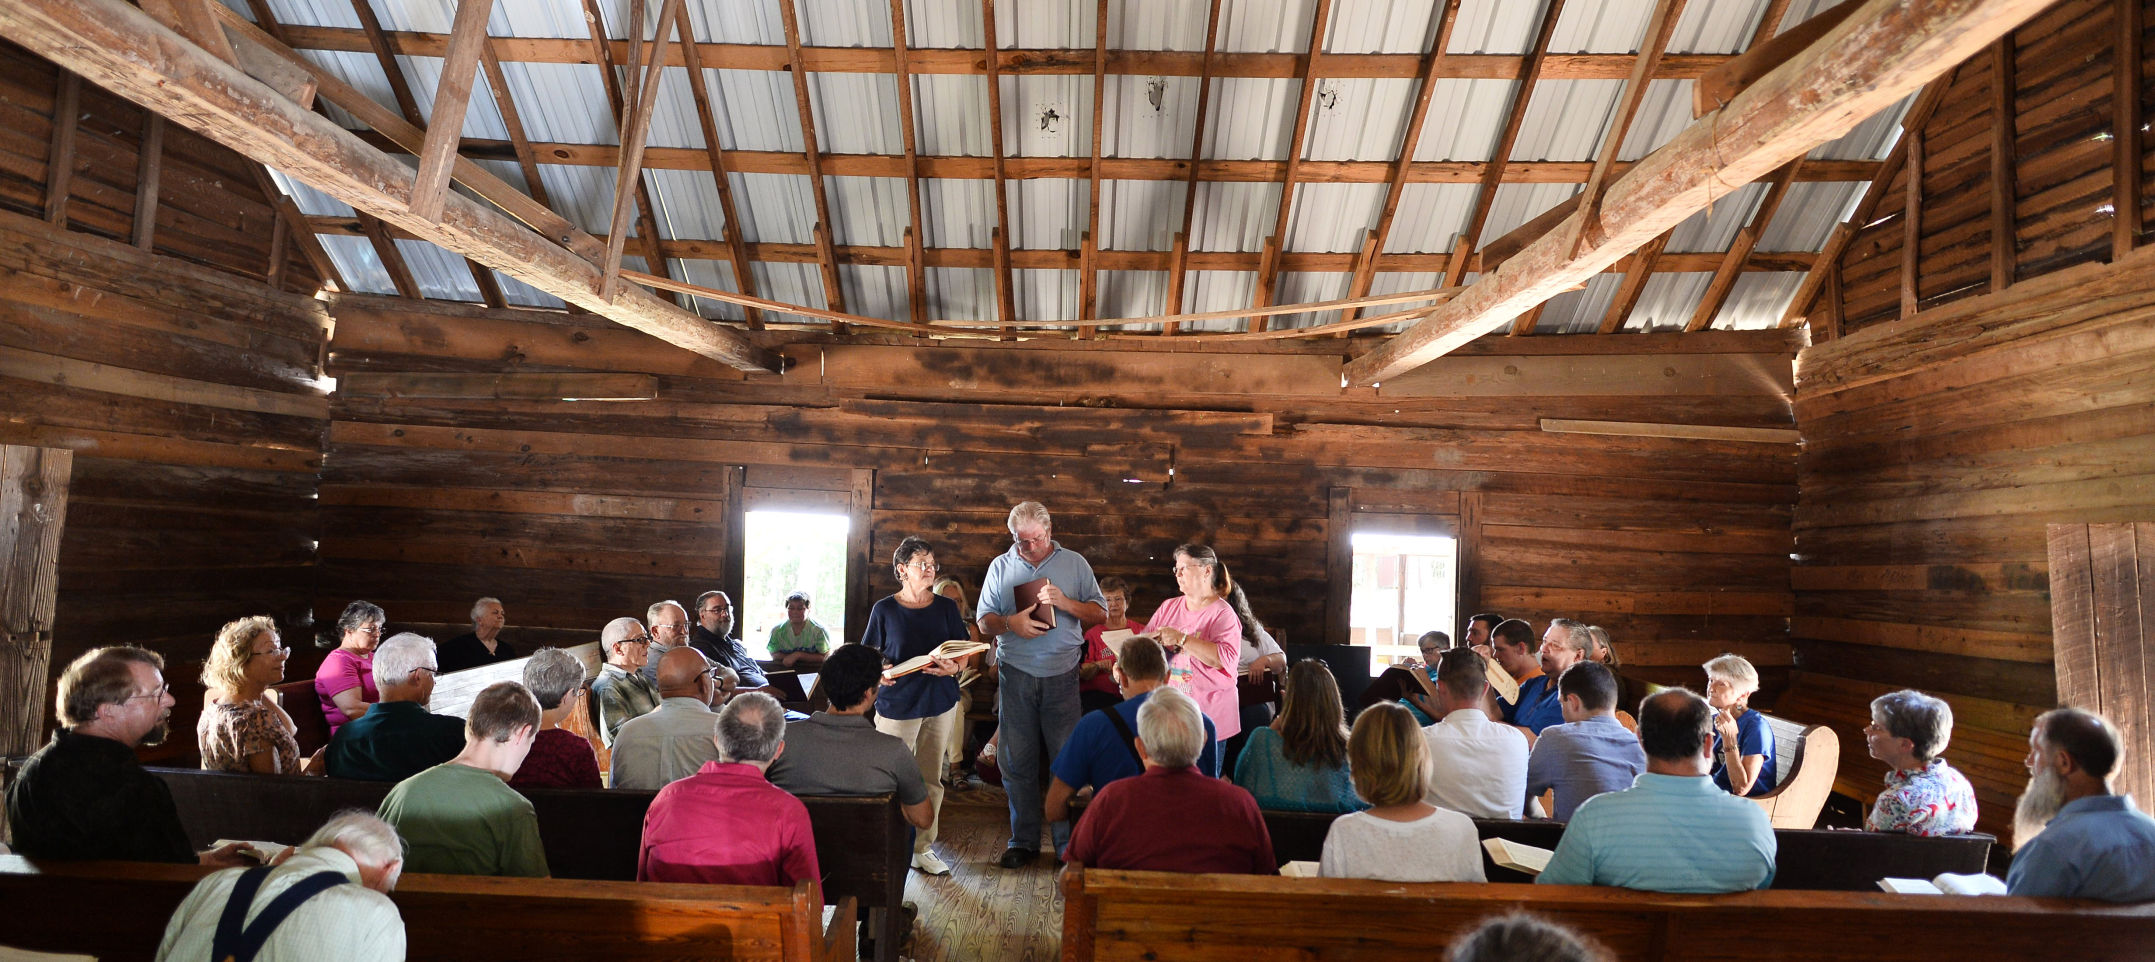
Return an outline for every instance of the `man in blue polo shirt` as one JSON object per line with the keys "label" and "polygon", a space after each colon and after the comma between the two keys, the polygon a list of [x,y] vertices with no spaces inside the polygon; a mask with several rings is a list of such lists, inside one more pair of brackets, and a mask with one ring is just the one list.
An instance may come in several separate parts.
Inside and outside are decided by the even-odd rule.
{"label": "man in blue polo shirt", "polygon": [[1646,768],[1630,789],[1591,797],[1577,808],[1538,883],[1613,886],[1668,893],[1720,893],[1766,888],[1774,878],[1777,841],[1763,809],[1753,801],[1724,792],[1710,780],[1713,711],[1704,698],[1686,689],[1674,688],[1643,699],[1639,711],[1640,740],[1647,757]]}
{"label": "man in blue polo shirt", "polygon": [[1502,721],[1536,735],[1543,729],[1563,722],[1561,703],[1556,691],[1556,675],[1544,672],[1535,650],[1535,636],[1528,621],[1507,618],[1491,633],[1492,658],[1519,683],[1517,701],[1498,700]]}
{"label": "man in blue polo shirt", "polygon": [[[1168,663],[1164,649],[1153,637],[1140,635],[1125,642],[1112,669],[1125,701],[1084,715],[1050,768],[1055,778],[1048,788],[1044,815],[1056,829],[1059,848],[1068,831],[1069,803],[1078,790],[1091,786],[1096,793],[1110,782],[1140,774],[1145,770],[1135,747],[1137,709],[1168,680]],[[1203,774],[1218,777],[1220,764],[1216,734],[1209,719],[1205,719],[1206,737],[1195,769]]]}
{"label": "man in blue polo shirt", "polygon": [[2009,894],[2034,897],[2089,898],[2118,902],[2155,902],[2155,819],[2137,809],[2130,795],[2115,795],[2112,777],[2124,751],[2115,727],[2097,713],[2065,707],[2039,715],[2032,730],[2027,765],[2033,777],[2015,812],[2015,850],[2007,880]]}
{"label": "man in blue polo shirt", "polygon": [[[1028,500],[1013,507],[1006,522],[1015,544],[991,562],[981,585],[978,624],[983,634],[996,637],[998,664],[999,761],[1008,797],[1012,833],[999,864],[1006,868],[1021,868],[1037,858],[1044,807],[1039,787],[1045,762],[1059,752],[1079,721],[1078,666],[1085,648],[1084,630],[1105,620],[1104,598],[1088,561],[1052,540],[1050,514],[1040,503]],[[1043,578],[1049,582],[1038,593],[1040,611],[1019,612],[1015,598],[1016,588]],[[1058,851],[1067,843],[1068,825],[1057,823],[1054,840]]]}

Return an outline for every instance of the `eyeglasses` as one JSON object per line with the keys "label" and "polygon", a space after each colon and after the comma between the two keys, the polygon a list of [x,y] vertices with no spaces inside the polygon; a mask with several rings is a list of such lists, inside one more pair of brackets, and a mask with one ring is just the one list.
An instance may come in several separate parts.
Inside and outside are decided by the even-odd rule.
{"label": "eyeglasses", "polygon": [[367,634],[378,635],[382,633],[382,625],[378,624],[372,624],[350,629],[356,632]]}
{"label": "eyeglasses", "polygon": [[288,647],[280,645],[264,651],[249,651],[248,658],[273,656],[287,652]]}
{"label": "eyeglasses", "polygon": [[1188,565],[1176,565],[1171,569],[1174,574],[1178,576],[1186,572],[1191,573],[1207,570],[1211,566],[1200,563],[1195,563]]}
{"label": "eyeglasses", "polygon": [[1015,544],[1022,546],[1030,546],[1045,545],[1051,541],[1051,535],[1045,532],[1041,535],[1033,538],[1020,538],[1013,536]]}
{"label": "eyeglasses", "polygon": [[688,625],[682,624],[655,623],[650,626],[650,630],[657,631],[663,629],[678,631],[685,631]]}
{"label": "eyeglasses", "polygon": [[650,638],[647,636],[640,636],[636,637],[623,639],[618,643],[623,644],[629,644],[650,645]]}
{"label": "eyeglasses", "polygon": [[125,700],[131,700],[139,698],[147,698],[160,700],[169,693],[169,685],[162,685],[153,691],[131,694]]}
{"label": "eyeglasses", "polygon": [[426,672],[430,674],[438,676],[441,671],[435,667],[420,666],[410,669],[415,672]]}
{"label": "eyeglasses", "polygon": [[[924,573],[933,574],[940,571],[940,565],[931,563],[908,563],[900,567],[915,569]],[[787,607],[791,607],[790,603]]]}

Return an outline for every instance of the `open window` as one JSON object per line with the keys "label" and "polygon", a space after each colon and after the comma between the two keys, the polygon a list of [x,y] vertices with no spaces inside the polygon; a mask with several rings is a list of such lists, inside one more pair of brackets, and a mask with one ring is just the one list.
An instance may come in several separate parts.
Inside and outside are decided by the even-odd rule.
{"label": "open window", "polygon": [[735,603],[743,637],[751,651],[759,651],[775,626],[786,620],[785,598],[795,590],[808,592],[811,601],[807,616],[824,627],[834,643],[845,637],[850,521],[847,514],[778,509],[746,511],[742,597]]}
{"label": "open window", "polygon": [[1457,620],[1459,553],[1458,539],[1449,534],[1403,533],[1366,522],[1351,534],[1352,564],[1348,643],[1371,648],[1371,669],[1374,674],[1405,657],[1418,655],[1417,638],[1428,630],[1453,631]]}

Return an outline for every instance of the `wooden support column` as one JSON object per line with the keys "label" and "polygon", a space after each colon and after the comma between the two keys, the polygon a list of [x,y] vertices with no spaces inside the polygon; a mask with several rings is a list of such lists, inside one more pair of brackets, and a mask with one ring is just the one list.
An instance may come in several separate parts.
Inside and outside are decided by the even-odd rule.
{"label": "wooden support column", "polygon": [[[165,118],[152,112],[145,112],[143,130],[138,150],[137,184],[132,227],[132,244],[145,251],[153,249],[162,161]],[[274,205],[276,197],[264,198]]]}
{"label": "wooden support column", "polygon": [[1334,645],[1348,644],[1350,635],[1350,619],[1352,584],[1352,537],[1353,491],[1350,487],[1334,486],[1328,492],[1326,572],[1327,593],[1322,643]]}
{"label": "wooden support column", "polygon": [[[603,17],[595,0],[583,0],[582,5],[588,25],[588,43],[592,52],[591,62],[600,68],[609,104],[618,130],[626,124],[630,95],[625,93],[616,74],[611,45],[606,35]],[[633,177],[639,239],[649,273],[670,279],[670,269],[662,252],[648,187],[642,177]],[[640,12],[645,0],[631,0],[632,10],[638,12],[636,29],[631,31],[632,42],[641,43]],[[608,285],[604,264],[607,255],[603,246],[598,253],[601,290]],[[661,295],[677,305],[686,303],[674,293],[668,292]],[[685,42],[694,42],[693,37],[684,37]],[[631,82],[641,79],[632,73]],[[620,160],[617,154],[615,162],[618,171]]]}
{"label": "wooden support column", "polygon": [[56,601],[57,561],[66,512],[73,452],[63,449],[0,445],[0,703],[9,709],[0,713],[0,755],[26,755],[42,746]]}
{"label": "wooden support column", "polygon": [[1992,126],[1991,131],[1990,292],[2003,291],[2013,283],[2017,269],[2016,159],[2017,147],[2016,67],[2012,36],[2008,35],[1993,44],[1991,52],[1992,78],[1991,90]]}
{"label": "wooden support column", "polygon": [[[1322,57],[1333,0],[1318,0],[1311,31],[1307,54],[1302,63],[1297,111],[1287,155],[1274,227],[1267,244],[1271,254],[1261,271],[1256,288],[1255,307],[1269,307],[1276,297],[1281,253],[1287,246],[1286,231],[1290,222],[1298,173],[1305,150],[1307,133],[1315,100],[1315,88],[1319,80],[1318,68]],[[1254,333],[1264,331],[1270,318],[1260,314],[1247,321],[1247,330]]]}
{"label": "wooden support column", "polygon": [[74,145],[78,127],[81,78],[62,68],[52,115],[52,133],[48,154],[44,219],[56,226],[64,228],[74,165]]}
{"label": "wooden support column", "polygon": [[488,307],[497,309],[508,307],[504,294],[491,269],[467,258],[465,262],[476,286],[480,293],[482,302]]}
{"label": "wooden support column", "polygon": [[400,296],[412,299],[423,299],[423,293],[383,223],[377,218],[361,212],[360,221],[362,229]]}
{"label": "wooden support column", "polygon": [[2114,221],[2112,262],[2120,260],[2134,248],[2142,228],[2143,138],[2143,8],[2141,0],[2115,0],[2115,20],[2113,112]]}
{"label": "wooden support column", "polygon": [[924,223],[920,194],[916,126],[910,68],[910,53],[908,29],[903,0],[890,0],[893,46],[905,167],[909,225],[905,235],[907,251],[909,320],[915,323],[925,323],[930,320],[926,304],[925,247]]}
{"label": "wooden support column", "polygon": [[[846,311],[835,254],[835,223],[829,205],[805,62],[803,57],[796,0],[777,0],[791,65],[791,74],[816,217],[819,259],[828,309],[840,312]],[[842,331],[842,326],[834,323],[833,331]]]}
{"label": "wooden support column", "polygon": [[414,215],[433,220],[441,215],[453,168],[481,53],[490,44],[486,25],[494,0],[459,0],[451,28],[451,39],[436,89],[434,107],[419,157],[418,173],[413,186],[411,209]]}
{"label": "wooden support column", "polygon": [[[1211,0],[1206,29],[1206,44],[1198,79],[1198,100],[1185,185],[1185,197],[1180,229],[1174,236],[1174,247],[1170,255],[1168,295],[1164,308],[1166,314],[1182,313],[1187,271],[1187,260],[1204,147],[1211,88],[1211,77],[1216,49],[1222,0]],[[1178,332],[1180,324],[1170,322],[1162,326],[1162,335],[1171,336]]]}
{"label": "wooden support column", "polygon": [[396,50],[387,34],[382,28],[370,0],[350,0],[350,4],[366,37],[367,44],[387,78],[399,111],[406,120],[417,128],[426,126],[408,82],[395,58]]}
{"label": "wooden support column", "polygon": [[1688,333],[1708,329],[1725,304],[1760,237],[1771,223],[1802,163],[1800,158],[1781,168],[1770,181],[1767,191],[1745,227],[1740,230],[1685,328]]}
{"label": "wooden support column", "polygon": [[540,204],[550,206],[538,167],[538,160],[520,116],[496,51],[494,39],[490,38],[481,49],[481,70],[487,81],[503,120],[518,164],[526,182],[526,192]]}
{"label": "wooden support column", "polygon": [[1596,332],[1602,334],[1614,334],[1620,332],[1643,294],[1644,285],[1651,279],[1655,266],[1674,232],[1671,228],[1633,254],[1631,265],[1626,271],[1617,291]]}
{"label": "wooden support column", "polygon": [[1918,311],[1920,260],[1922,182],[1925,167],[1923,131],[1919,128],[1909,132],[1906,157],[1900,276],[1899,316],[1904,320]]}
{"label": "wooden support column", "polygon": [[1581,195],[1581,207],[1584,213],[1577,221],[1577,238],[1574,244],[1575,252],[1603,233],[1600,218],[1600,209],[1609,174],[1644,96],[1647,85],[1668,44],[1669,37],[1684,7],[1684,0],[1657,0],[1615,116]]}
{"label": "wooden support column", "polygon": [[[996,224],[991,233],[993,264],[999,320],[1006,324],[1018,320],[1015,304],[1011,261],[1007,179],[1000,83],[1000,56],[995,9],[996,0],[980,0],[983,20],[986,69]],[[1014,330],[1007,328],[1003,332],[1006,339],[1014,337]]]}

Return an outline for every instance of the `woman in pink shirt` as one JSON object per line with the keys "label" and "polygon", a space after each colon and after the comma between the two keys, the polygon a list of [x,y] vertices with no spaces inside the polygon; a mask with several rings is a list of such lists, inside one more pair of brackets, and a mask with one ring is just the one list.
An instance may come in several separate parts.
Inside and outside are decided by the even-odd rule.
{"label": "woman in pink shirt", "polygon": [[379,642],[386,617],[382,608],[365,601],[354,601],[345,608],[336,625],[339,635],[339,645],[327,655],[316,672],[314,685],[331,735],[345,723],[363,715],[380,699],[372,673],[373,652]]}
{"label": "woman in pink shirt", "polygon": [[1189,694],[1215,726],[1216,737],[1223,740],[1238,734],[1241,728],[1236,686],[1241,640],[1241,622],[1224,596],[1234,587],[1226,567],[1210,547],[1186,543],[1175,550],[1173,571],[1182,594],[1165,601],[1146,625],[1143,632],[1160,640],[1171,653],[1169,684]]}

